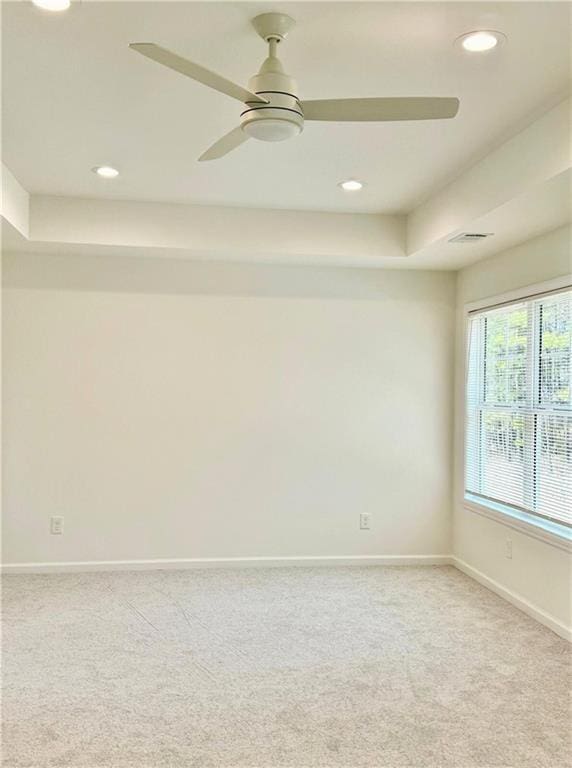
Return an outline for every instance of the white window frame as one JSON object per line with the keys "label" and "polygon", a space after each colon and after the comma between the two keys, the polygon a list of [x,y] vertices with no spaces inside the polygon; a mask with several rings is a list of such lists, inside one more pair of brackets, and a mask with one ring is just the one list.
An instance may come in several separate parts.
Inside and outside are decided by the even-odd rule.
{"label": "white window frame", "polygon": [[463,333],[462,422],[462,463],[463,471],[460,503],[466,509],[494,520],[566,551],[572,552],[572,530],[568,527],[526,512],[493,501],[489,502],[480,497],[476,497],[466,492],[467,481],[466,444],[466,411],[468,360],[468,338],[470,314],[478,310],[489,309],[499,305],[535,298],[547,293],[572,287],[572,273],[540,283],[525,286],[505,293],[466,303],[463,308]]}

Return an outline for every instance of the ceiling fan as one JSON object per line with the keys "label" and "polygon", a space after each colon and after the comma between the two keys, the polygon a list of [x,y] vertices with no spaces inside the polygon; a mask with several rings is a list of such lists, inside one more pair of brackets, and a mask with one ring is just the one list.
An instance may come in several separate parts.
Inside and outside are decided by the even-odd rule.
{"label": "ceiling fan", "polygon": [[286,74],[276,53],[278,45],[296,23],[290,16],[278,13],[266,13],[253,18],[252,23],[256,31],[269,44],[269,54],[257,74],[250,78],[248,90],[211,71],[153,43],[131,43],[130,47],[144,56],[242,102],[246,108],[240,114],[241,124],[221,138],[199,157],[200,161],[218,159],[235,149],[251,137],[266,141],[279,141],[293,137],[301,133],[305,120],[345,122],[425,120],[453,118],[458,112],[459,102],[457,98],[426,97],[360,98],[299,101],[297,94],[297,82]]}

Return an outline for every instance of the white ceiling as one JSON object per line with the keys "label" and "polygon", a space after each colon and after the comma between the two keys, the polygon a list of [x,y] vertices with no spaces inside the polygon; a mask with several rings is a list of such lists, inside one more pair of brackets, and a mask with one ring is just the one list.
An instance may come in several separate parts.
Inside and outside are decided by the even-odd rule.
{"label": "white ceiling", "polygon": [[[569,3],[375,3],[286,3],[82,2],[62,14],[48,14],[23,1],[3,4],[3,160],[28,191],[39,194],[301,209],[374,212],[405,212],[559,99],[569,86],[570,10]],[[224,160],[200,164],[195,160],[207,146],[237,123],[240,104],[150,62],[127,49],[130,41],[155,41],[243,84],[256,71],[266,51],[249,24],[250,17],[268,10],[285,11],[299,22],[280,51],[287,70],[298,79],[301,98],[422,95],[459,96],[461,111],[455,120],[404,124],[308,124],[300,138],[279,144],[249,142]],[[499,29],[509,37],[506,45],[488,56],[468,56],[452,45],[458,35],[478,27]],[[122,170],[115,182],[99,180],[89,169],[107,162]],[[365,190],[352,196],[335,186],[339,180],[353,176],[365,180]]]}

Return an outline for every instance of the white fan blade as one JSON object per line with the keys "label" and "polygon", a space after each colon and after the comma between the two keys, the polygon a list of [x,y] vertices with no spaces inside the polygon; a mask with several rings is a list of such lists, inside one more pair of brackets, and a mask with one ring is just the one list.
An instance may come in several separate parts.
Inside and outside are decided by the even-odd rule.
{"label": "white fan blade", "polygon": [[199,161],[206,161],[221,158],[239,146],[250,138],[242,129],[240,125],[221,138],[199,157]]}
{"label": "white fan blade", "polygon": [[397,121],[453,118],[457,114],[459,107],[459,102],[457,98],[421,97],[401,98],[359,98],[303,101],[301,104],[305,120],[334,121]]}
{"label": "white fan blade", "polygon": [[240,101],[244,103],[252,102],[257,103],[268,103],[267,100],[213,72],[178,55],[152,43],[131,43],[129,47],[150,59],[155,61],[195,80],[205,85]]}

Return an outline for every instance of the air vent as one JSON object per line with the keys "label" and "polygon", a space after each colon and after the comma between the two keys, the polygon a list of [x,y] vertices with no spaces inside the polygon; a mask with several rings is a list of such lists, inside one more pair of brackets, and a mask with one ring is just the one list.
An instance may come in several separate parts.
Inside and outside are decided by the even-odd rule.
{"label": "air vent", "polygon": [[493,235],[493,233],[474,233],[466,232],[458,235],[450,239],[448,242],[457,243],[462,243],[479,242]]}

